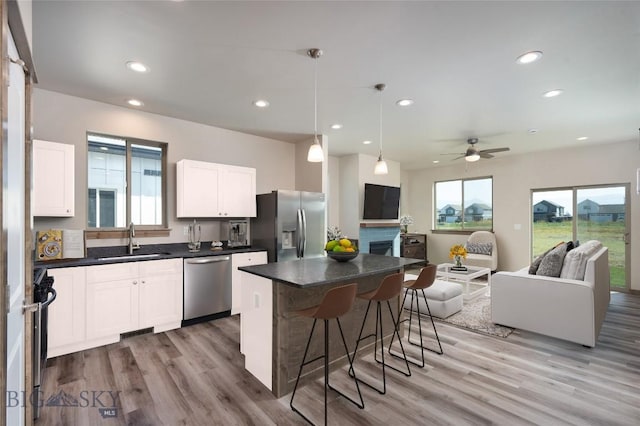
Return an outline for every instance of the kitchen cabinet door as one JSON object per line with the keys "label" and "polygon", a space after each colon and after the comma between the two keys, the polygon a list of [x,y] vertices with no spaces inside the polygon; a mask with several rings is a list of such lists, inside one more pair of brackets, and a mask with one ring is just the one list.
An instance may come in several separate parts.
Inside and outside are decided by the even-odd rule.
{"label": "kitchen cabinet door", "polygon": [[122,333],[138,329],[138,310],[139,299],[138,295],[139,277],[137,261],[125,263],[91,266],[87,268],[86,304],[87,308],[87,339],[96,339],[109,336],[118,336]]}
{"label": "kitchen cabinet door", "polygon": [[165,260],[140,262],[139,309],[139,328],[160,327],[156,332],[180,327],[183,314],[183,288],[182,259],[169,259]]}
{"label": "kitchen cabinet door", "polygon": [[267,254],[266,250],[261,252],[242,253],[232,254],[232,306],[231,313],[232,315],[241,313],[242,289],[242,277],[247,273],[237,270],[238,267],[254,265],[267,263]]}
{"label": "kitchen cabinet door", "polygon": [[116,335],[138,329],[138,287],[139,283],[137,278],[109,282],[87,283],[87,339],[95,339]]}
{"label": "kitchen cabinet door", "polygon": [[56,299],[48,308],[48,356],[52,357],[73,352],[69,347],[84,341],[86,337],[86,315],[85,290],[86,284],[85,267],[70,267],[70,268],[48,269],[48,275],[54,278],[54,287],[57,293]]}
{"label": "kitchen cabinet door", "polygon": [[33,185],[32,212],[34,216],[67,217],[71,217],[75,215],[74,156],[74,145],[64,144],[39,140],[33,140]]}
{"label": "kitchen cabinet door", "polygon": [[177,201],[176,214],[178,218],[205,217],[256,217],[256,170],[252,168],[189,160],[179,160],[177,166],[176,197]]}
{"label": "kitchen cabinet door", "polygon": [[189,160],[181,160],[177,162],[177,173],[176,196],[177,202],[176,215],[178,218],[187,217],[219,217],[221,214],[221,206],[219,200],[219,189],[222,181],[221,176],[222,172],[218,164]]}
{"label": "kitchen cabinet door", "polygon": [[230,217],[256,217],[256,170],[253,168],[234,166],[224,166],[224,184],[220,191],[223,195],[222,200],[222,215]]}

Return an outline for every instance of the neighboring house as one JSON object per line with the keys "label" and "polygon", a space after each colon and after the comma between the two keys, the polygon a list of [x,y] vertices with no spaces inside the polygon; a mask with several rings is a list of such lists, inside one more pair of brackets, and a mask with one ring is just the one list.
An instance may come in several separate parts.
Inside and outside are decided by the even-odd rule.
{"label": "neighboring house", "polygon": [[601,205],[591,200],[587,199],[577,204],[578,218],[594,222],[604,222],[625,221],[625,204],[613,204]]}
{"label": "neighboring house", "polygon": [[473,203],[464,210],[465,221],[476,221],[476,222],[492,218],[492,207],[486,204],[480,203]]}
{"label": "neighboring house", "polygon": [[443,223],[455,223],[461,221],[461,215],[462,211],[460,205],[453,205],[449,204],[440,209],[438,217],[438,222]]}
{"label": "neighboring house", "polygon": [[543,200],[533,205],[533,213],[534,221],[546,221],[550,222],[555,221],[562,220],[565,218],[569,218],[572,216],[565,215],[564,207],[550,201]]}

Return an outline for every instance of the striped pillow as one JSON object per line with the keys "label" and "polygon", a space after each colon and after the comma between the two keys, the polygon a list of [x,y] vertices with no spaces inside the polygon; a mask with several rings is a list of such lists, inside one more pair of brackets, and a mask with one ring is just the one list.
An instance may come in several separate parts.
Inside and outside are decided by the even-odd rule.
{"label": "striped pillow", "polygon": [[493,245],[491,242],[485,243],[474,243],[466,242],[466,249],[468,253],[480,254],[485,255],[492,255]]}

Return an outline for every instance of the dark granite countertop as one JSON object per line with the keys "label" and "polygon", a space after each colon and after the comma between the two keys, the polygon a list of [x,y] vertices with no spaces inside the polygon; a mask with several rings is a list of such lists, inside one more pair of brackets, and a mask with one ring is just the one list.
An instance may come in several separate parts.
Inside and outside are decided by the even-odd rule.
{"label": "dark granite countertop", "polygon": [[353,279],[397,270],[409,265],[424,262],[419,259],[404,258],[371,254],[361,253],[354,259],[347,262],[339,262],[327,257],[321,257],[241,267],[237,269],[299,288],[306,288],[341,282]]}
{"label": "dark granite countertop", "polygon": [[[33,267],[51,269],[56,268],[99,265],[132,262],[178,258],[190,258],[210,256],[227,255],[241,253],[264,251],[265,249],[257,247],[231,248],[225,247],[221,250],[211,250],[211,242],[203,242],[199,252],[189,252],[187,243],[162,244],[150,245],[142,245],[140,249],[135,250],[131,257],[126,254],[127,250],[127,246],[97,247],[87,249],[87,257],[75,259],[66,259],[43,261],[36,261]],[[158,254],[158,256],[148,257],[135,257],[147,254]]]}

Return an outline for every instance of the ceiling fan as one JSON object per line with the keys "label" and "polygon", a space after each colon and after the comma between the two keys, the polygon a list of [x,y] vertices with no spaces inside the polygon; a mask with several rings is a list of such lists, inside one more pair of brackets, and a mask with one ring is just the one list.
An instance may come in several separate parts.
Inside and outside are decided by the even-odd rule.
{"label": "ceiling fan", "polygon": [[460,155],[452,160],[456,160],[462,158],[469,162],[474,162],[479,160],[480,158],[489,159],[494,157],[494,153],[509,151],[511,148],[506,147],[481,150],[477,149],[475,145],[479,142],[478,138],[471,138],[467,139],[468,148],[465,153],[455,153],[441,154],[444,155]]}

